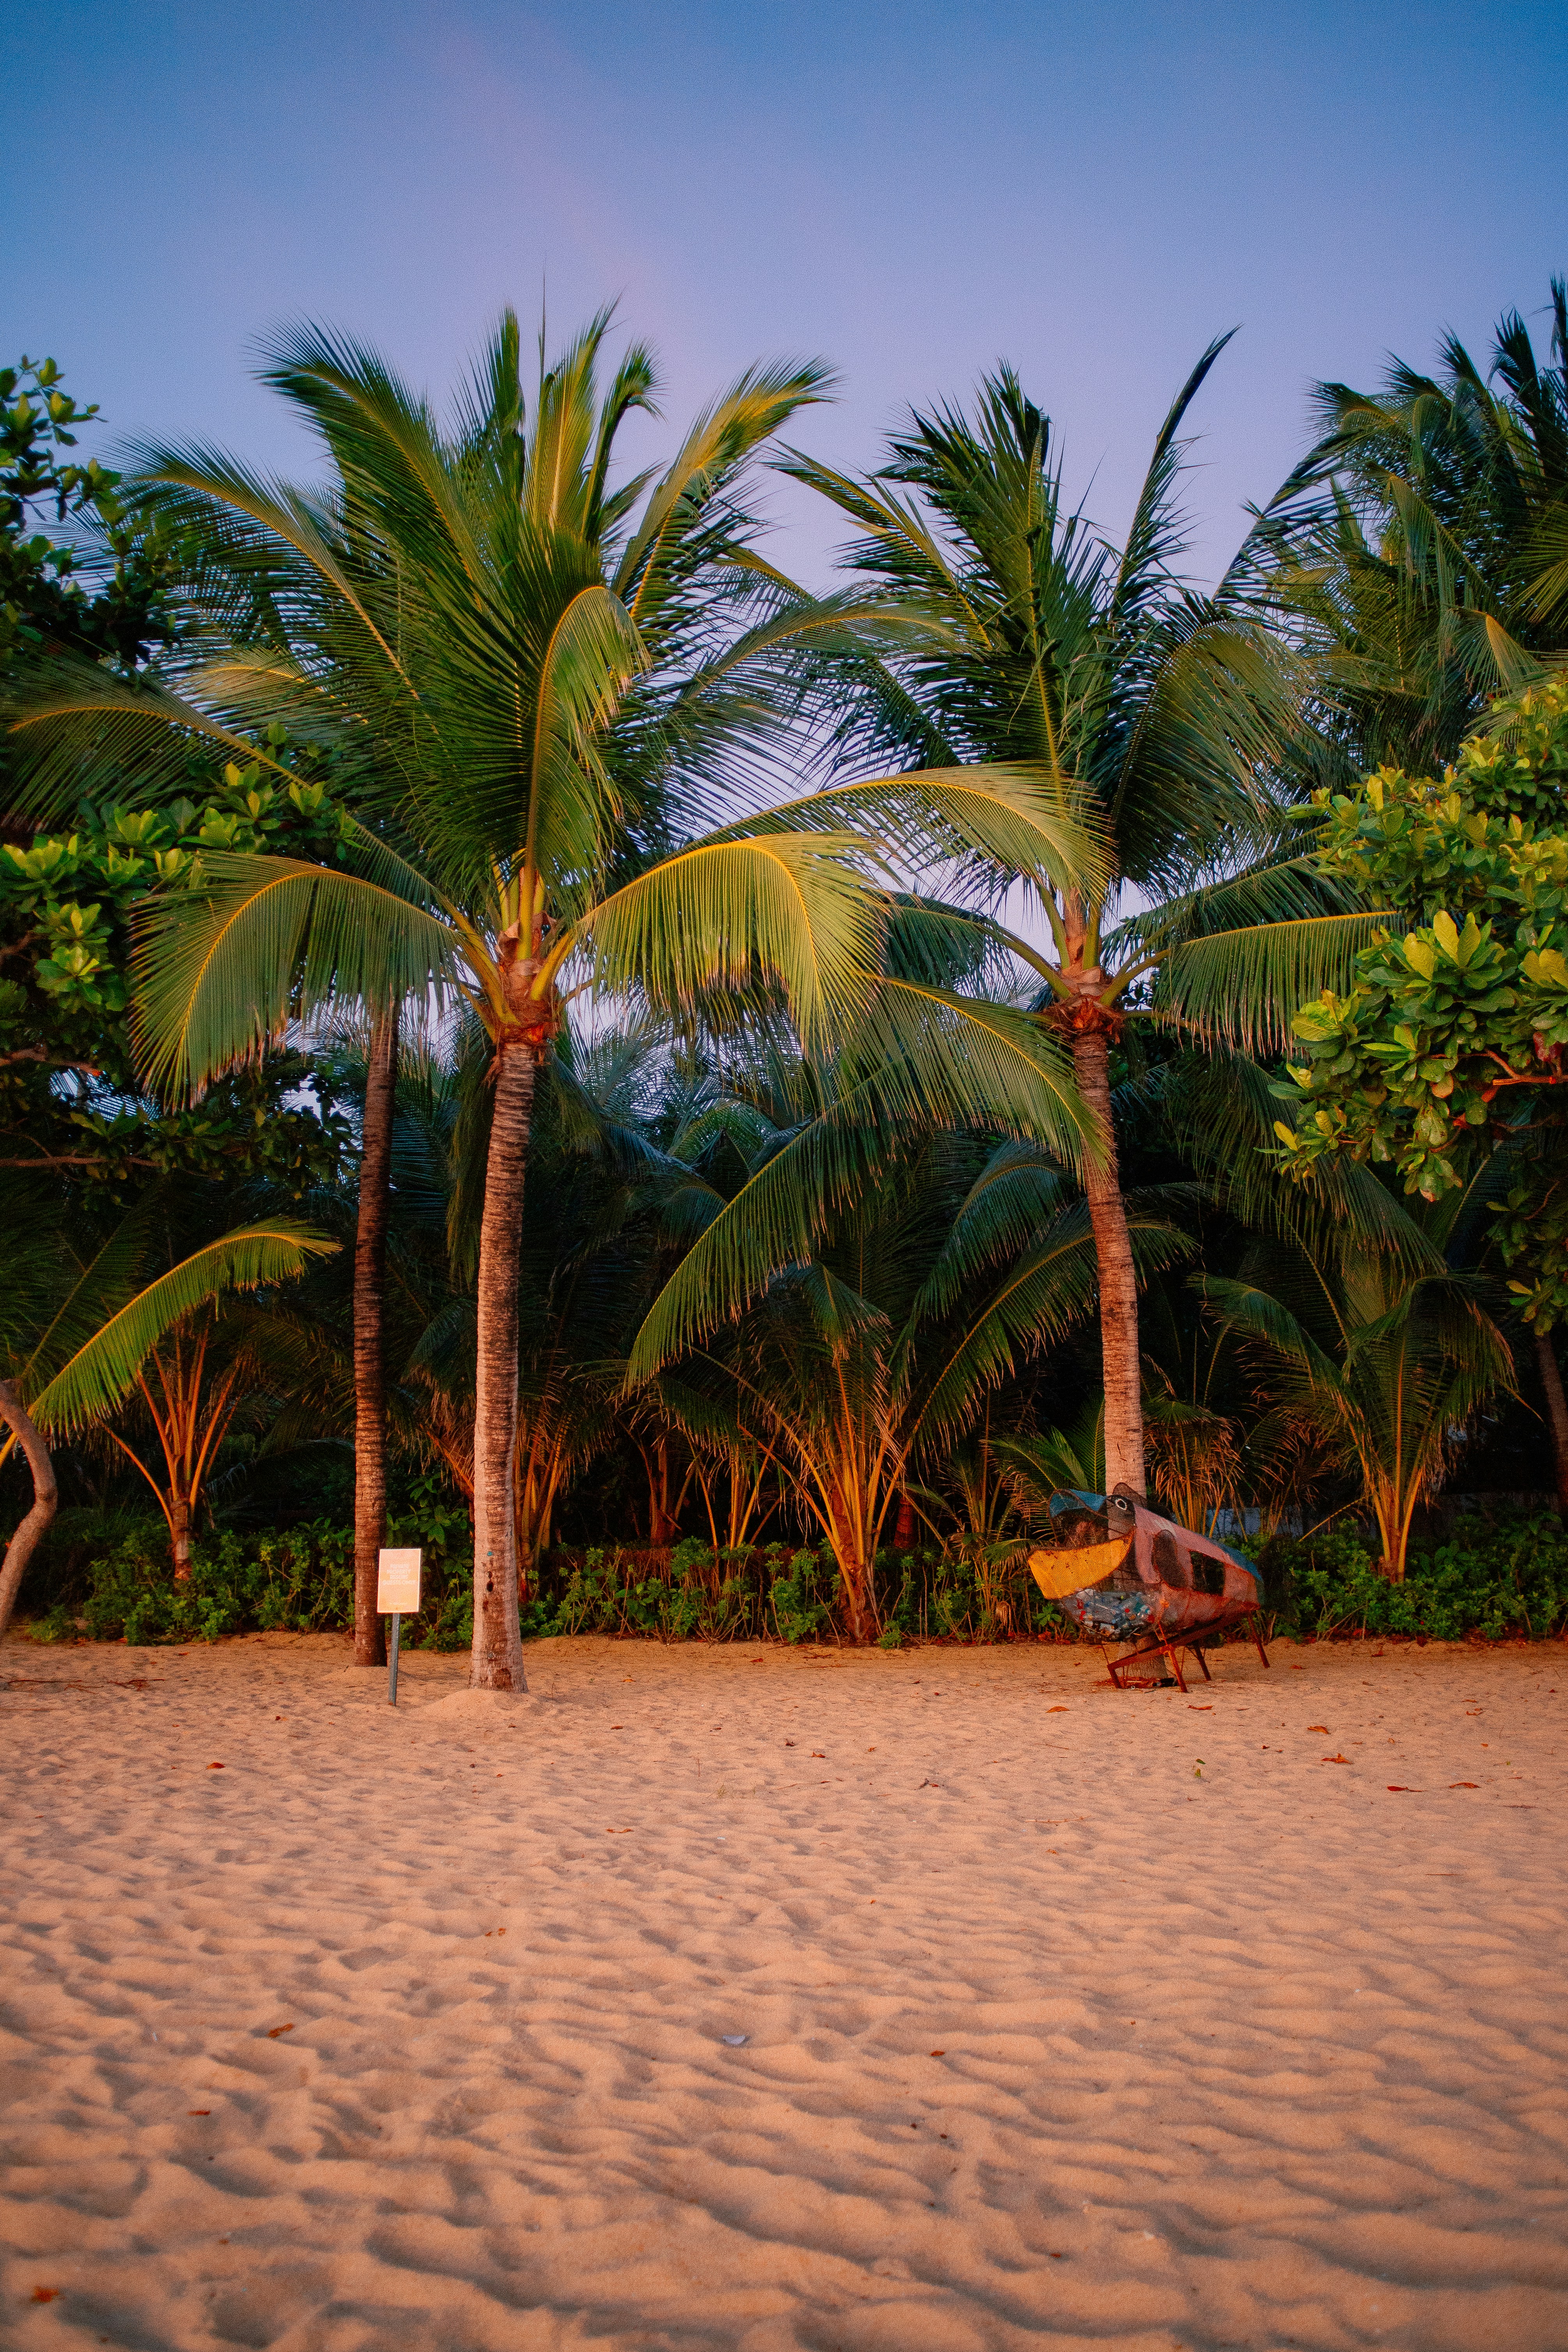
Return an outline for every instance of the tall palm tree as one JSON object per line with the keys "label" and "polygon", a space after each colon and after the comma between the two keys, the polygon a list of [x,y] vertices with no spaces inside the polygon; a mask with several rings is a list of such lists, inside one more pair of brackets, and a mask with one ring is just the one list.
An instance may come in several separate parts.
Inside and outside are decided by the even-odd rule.
{"label": "tall palm tree", "polygon": [[913,415],[879,474],[855,480],[798,457],[785,469],[821,492],[858,527],[846,558],[876,609],[898,613],[904,633],[862,664],[841,701],[840,755],[946,767],[961,761],[1005,761],[1035,775],[1053,805],[1103,828],[1110,870],[1098,888],[1071,882],[1040,894],[1050,951],[993,926],[1036,978],[1043,1018],[1070,1042],[1074,1073],[1101,1144],[1086,1177],[1097,1264],[1105,1401],[1105,1477],[1143,1492],[1145,1479],[1135,1269],[1121,1190],[1112,1114],[1111,1052],[1128,1021],[1149,1018],[1148,984],[1202,934],[1239,931],[1323,904],[1322,887],[1281,841],[1282,813],[1270,783],[1294,704],[1290,677],[1261,625],[1226,591],[1202,597],[1176,576],[1184,538],[1175,498],[1186,446],[1179,437],[1188,408],[1228,337],[1205,352],[1164,421],[1124,546],[1118,550],[1066,505],[1049,423],[1006,366],[985,380],[973,420],[951,405]]}
{"label": "tall palm tree", "polygon": [[[652,360],[633,348],[601,401],[594,374],[609,320],[601,314],[540,380],[527,415],[516,320],[508,313],[452,431],[372,353],[308,329],[279,344],[266,375],[319,435],[332,473],[319,494],[276,487],[208,451],[149,453],[139,485],[167,526],[193,535],[218,580],[217,640],[191,658],[175,691],[127,695],[105,680],[40,701],[27,725],[41,747],[35,793],[81,758],[84,747],[173,776],[193,736],[252,743],[274,722],[333,750],[340,789],[361,812],[340,873],[285,861],[207,856],[197,887],[152,901],[144,929],[138,1019],[150,1069],[167,1087],[189,1091],[327,1002],[363,997],[379,1005],[455,991],[493,1045],[491,1112],[477,1279],[475,1684],[522,1690],[513,1507],[524,1177],[536,1075],[575,989],[616,990],[689,1019],[716,995],[787,1007],[801,1035],[817,1042],[855,1013],[876,982],[885,904],[864,814],[900,826],[929,856],[1072,884],[1099,866],[1090,831],[1026,779],[936,775],[757,811],[758,761],[801,637],[830,642],[841,616],[799,597],[758,558],[744,495],[747,461],[826,381],[816,365],[753,369],[698,418],[667,471],[611,487],[615,436],[630,413],[652,406]],[[1031,1058],[1064,1136],[1079,1124],[1070,1086],[1038,1050]]]}

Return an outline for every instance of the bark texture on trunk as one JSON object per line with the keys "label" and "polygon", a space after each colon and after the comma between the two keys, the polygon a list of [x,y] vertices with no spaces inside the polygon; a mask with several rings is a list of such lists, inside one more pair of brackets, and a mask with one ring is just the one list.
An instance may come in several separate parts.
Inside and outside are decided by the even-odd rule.
{"label": "bark texture on trunk", "polygon": [[844,1593],[846,1633],[851,1643],[862,1645],[875,1642],[879,1630],[875,1614],[873,1567],[852,1510],[836,1500],[831,1507],[835,1553]]}
{"label": "bark texture on trunk", "polygon": [[1537,1334],[1536,1348],[1552,1444],[1555,1482],[1560,1511],[1568,1519],[1568,1401],[1551,1335]]}
{"label": "bark texture on trunk", "polygon": [[12,1535],[0,1567],[0,1637],[5,1634],[26,1567],[55,1516],[57,1500],[57,1488],[51,1456],[43,1438],[23,1405],[13,1382],[0,1381],[0,1415],[12,1430],[31,1470],[34,1493],[33,1505]]}
{"label": "bark texture on trunk", "polygon": [[527,1690],[518,1620],[518,1588],[514,1509],[514,1455],[517,1438],[519,1265],[526,1162],[536,1069],[530,1048],[516,1042],[499,1052],[487,1162],[479,1256],[475,1445],[475,1596],[471,1685],[481,1689]]}
{"label": "bark texture on trunk", "polygon": [[1071,1047],[1075,1078],[1104,1144],[1104,1156],[1099,1167],[1087,1171],[1086,1194],[1096,1252],[1105,1403],[1104,1435],[1107,1493],[1122,1483],[1141,1497],[1145,1492],[1145,1441],[1142,1405],[1136,1276],[1120,1182],[1111,1103],[1108,1036],[1104,1028],[1088,1021],[1072,1028]]}
{"label": "bark texture on trunk", "polygon": [[897,1553],[905,1554],[913,1552],[916,1533],[916,1520],[914,1504],[906,1491],[901,1491],[896,1513],[893,1547]]}
{"label": "bark texture on trunk", "polygon": [[384,1631],[376,1607],[380,1550],[386,1538],[386,1449],[383,1321],[385,1262],[398,1035],[398,1012],[395,1006],[374,1024],[368,1067],[360,1172],[353,1294],[353,1344],[355,1402],[355,1506],[354,1664],[375,1668],[386,1662]]}
{"label": "bark texture on trunk", "polygon": [[189,1581],[191,1575],[192,1529],[191,1526],[192,1513],[189,1496],[176,1489],[171,1492],[169,1509],[173,1578],[176,1584]]}

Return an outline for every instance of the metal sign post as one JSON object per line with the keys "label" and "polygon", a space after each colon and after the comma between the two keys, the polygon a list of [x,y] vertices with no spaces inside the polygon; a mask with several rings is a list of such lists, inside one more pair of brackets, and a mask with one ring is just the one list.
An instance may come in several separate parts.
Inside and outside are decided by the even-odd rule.
{"label": "metal sign post", "polygon": [[389,1652],[388,1704],[396,1706],[402,1614],[418,1614],[421,1600],[422,1549],[382,1549],[379,1553],[378,1574],[378,1613],[392,1615],[392,1635]]}

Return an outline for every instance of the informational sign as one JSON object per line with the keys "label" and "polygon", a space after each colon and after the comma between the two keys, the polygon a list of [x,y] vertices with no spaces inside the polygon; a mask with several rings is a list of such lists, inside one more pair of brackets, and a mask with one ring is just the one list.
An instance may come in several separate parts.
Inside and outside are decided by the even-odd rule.
{"label": "informational sign", "polygon": [[383,1615],[418,1614],[421,1603],[422,1549],[382,1549],[379,1553],[377,1612]]}

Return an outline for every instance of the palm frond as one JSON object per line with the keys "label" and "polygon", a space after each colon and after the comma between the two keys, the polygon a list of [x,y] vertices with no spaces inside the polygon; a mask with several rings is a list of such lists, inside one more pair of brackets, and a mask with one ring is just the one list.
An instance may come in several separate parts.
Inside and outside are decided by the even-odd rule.
{"label": "palm frond", "polygon": [[298,1277],[310,1259],[336,1253],[340,1244],[302,1225],[277,1221],[235,1231],[193,1254],[120,1307],[68,1360],[32,1401],[31,1412],[38,1426],[50,1434],[68,1433],[113,1410],[130,1390],[142,1363],[165,1334],[190,1313],[229,1290],[258,1287]]}

